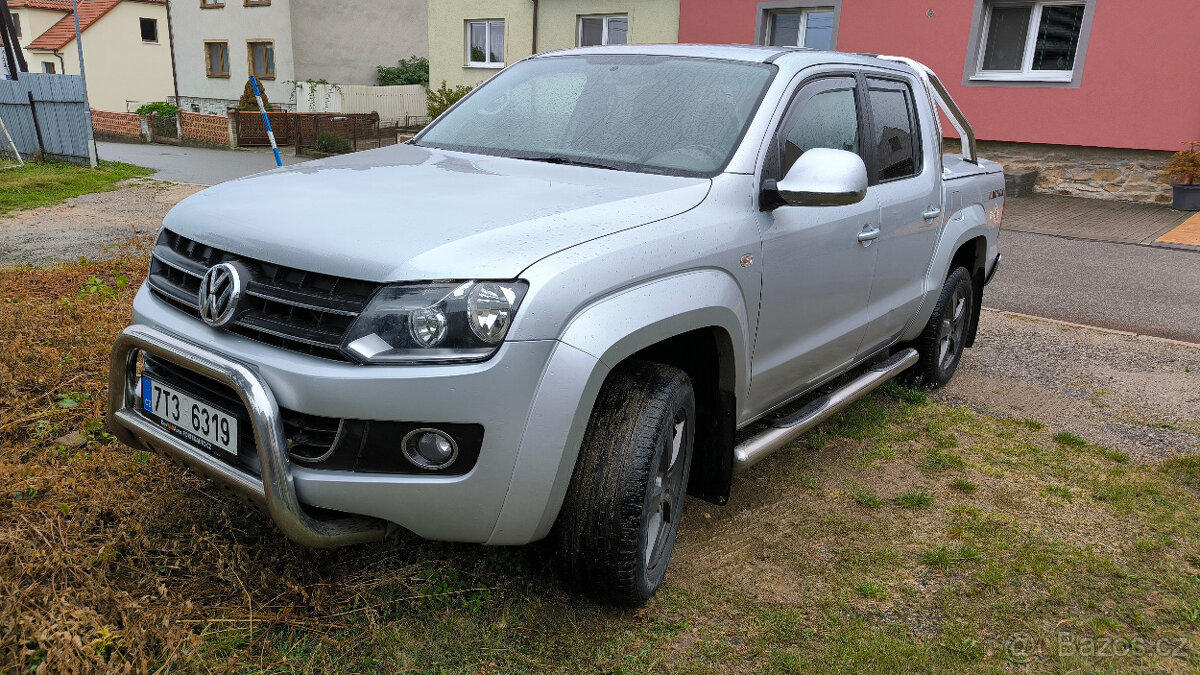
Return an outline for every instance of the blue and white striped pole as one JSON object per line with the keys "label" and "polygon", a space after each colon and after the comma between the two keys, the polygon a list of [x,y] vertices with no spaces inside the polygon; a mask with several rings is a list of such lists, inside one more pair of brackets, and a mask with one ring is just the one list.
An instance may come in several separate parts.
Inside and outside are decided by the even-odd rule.
{"label": "blue and white striped pole", "polygon": [[251,75],[250,80],[252,85],[252,89],[265,125],[267,134],[273,151],[277,166],[283,166],[280,153],[278,149],[271,125],[262,100],[258,82],[255,76]]}

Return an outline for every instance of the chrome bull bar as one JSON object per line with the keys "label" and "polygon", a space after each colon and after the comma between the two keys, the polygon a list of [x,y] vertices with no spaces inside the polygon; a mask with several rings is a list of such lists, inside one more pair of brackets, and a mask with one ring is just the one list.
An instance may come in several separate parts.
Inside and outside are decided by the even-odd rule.
{"label": "chrome bull bar", "polygon": [[[260,505],[289,539],[308,547],[327,548],[380,540],[386,535],[389,526],[384,521],[359,515],[329,520],[312,518],[303,508],[298,498],[286,449],[286,441],[276,398],[260,376],[247,366],[146,326],[135,325],[126,328],[116,339],[111,356],[109,379],[108,426],[110,433],[129,446],[161,454],[184,464],[234,492],[238,496]],[[141,351],[167,360],[231,387],[241,398],[250,416],[259,460],[261,480],[208,454],[166,431],[136,411],[140,397],[137,391],[137,360]]]}

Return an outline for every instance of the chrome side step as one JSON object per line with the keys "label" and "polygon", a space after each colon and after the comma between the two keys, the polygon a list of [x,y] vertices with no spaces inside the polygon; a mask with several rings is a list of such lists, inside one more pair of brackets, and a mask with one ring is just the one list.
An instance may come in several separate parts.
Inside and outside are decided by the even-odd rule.
{"label": "chrome side step", "polygon": [[737,473],[746,470],[774,452],[782,448],[847,406],[915,364],[919,358],[916,350],[909,348],[873,365],[866,372],[839,389],[814,400],[788,416],[770,421],[771,427],[737,445],[734,452],[734,468]]}

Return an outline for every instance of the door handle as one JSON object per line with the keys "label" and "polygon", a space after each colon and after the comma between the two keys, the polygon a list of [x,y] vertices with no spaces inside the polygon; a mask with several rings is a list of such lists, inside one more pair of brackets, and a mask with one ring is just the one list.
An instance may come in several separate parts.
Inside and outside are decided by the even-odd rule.
{"label": "door handle", "polygon": [[936,207],[931,207],[923,213],[924,220],[931,221],[940,216],[942,212],[940,208]]}
{"label": "door handle", "polygon": [[867,224],[857,236],[857,240],[865,246],[869,246],[871,242],[879,237],[880,233],[880,229],[869,224]]}

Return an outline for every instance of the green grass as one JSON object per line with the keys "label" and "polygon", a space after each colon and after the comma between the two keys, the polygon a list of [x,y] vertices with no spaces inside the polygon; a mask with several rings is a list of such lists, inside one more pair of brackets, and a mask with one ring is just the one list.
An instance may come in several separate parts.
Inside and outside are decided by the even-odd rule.
{"label": "green grass", "polygon": [[[1082,450],[1020,420],[1001,419],[888,389],[861,400],[801,441],[734,480],[732,501],[724,509],[689,498],[675,556],[660,594],[639,610],[600,606],[562,587],[548,546],[488,547],[425,541],[401,532],[386,541],[336,550],[313,550],[289,543],[263,515],[159,457],[120,446],[103,429],[106,376],[112,338],[128,320],[129,304],[146,265],[140,260],[62,265],[0,276],[0,374],[8,387],[0,402],[0,463],[8,477],[0,510],[0,577],[15,601],[0,604],[0,671],[218,673],[517,673],[1058,672],[1200,672],[1200,458],[1180,457],[1155,466],[1138,465],[1090,443]],[[1097,659],[1083,651],[1102,638],[1148,645]],[[1026,635],[1036,649],[1028,666],[1004,646],[1014,634]],[[72,431],[83,436],[79,444],[56,441]],[[1186,650],[1157,652],[1184,641]]]}
{"label": "green grass", "polygon": [[897,496],[894,500],[897,506],[904,508],[917,509],[926,508],[932,505],[934,501],[933,497],[924,492],[909,491]]}
{"label": "green grass", "polygon": [[71,198],[86,194],[117,189],[116,183],[125,179],[153,174],[153,170],[116,162],[100,162],[96,169],[62,162],[28,162],[24,167],[8,168],[0,171],[0,215],[19,209],[29,209],[57,204]]}
{"label": "green grass", "polygon": [[978,488],[977,484],[965,479],[955,479],[950,484],[951,487],[961,492],[969,494],[975,492]]}
{"label": "green grass", "polygon": [[865,491],[858,491],[851,495],[855,502],[865,507],[872,509],[876,509],[880,508],[884,505],[884,501],[875,495]]}
{"label": "green grass", "polygon": [[1057,443],[1066,447],[1077,448],[1087,448],[1088,442],[1079,436],[1067,431],[1062,431],[1054,434],[1052,439]]}
{"label": "green grass", "polygon": [[951,566],[975,560],[981,553],[968,544],[960,544],[955,546],[942,545],[922,552],[921,559],[926,564],[947,571]]}
{"label": "green grass", "polygon": [[[1169,475],[1188,485],[1200,485],[1200,456],[1191,455],[1172,458],[1164,462],[1161,467],[1162,472]],[[1197,560],[1198,566],[1200,566],[1200,560]]]}
{"label": "green grass", "polygon": [[932,471],[941,471],[949,469],[961,469],[966,465],[964,460],[959,454],[944,452],[935,448],[927,451],[925,460],[922,465],[925,469]]}
{"label": "green grass", "polygon": [[869,599],[880,600],[886,598],[886,589],[883,585],[869,581],[863,581],[855,584],[853,589],[861,596]]}

